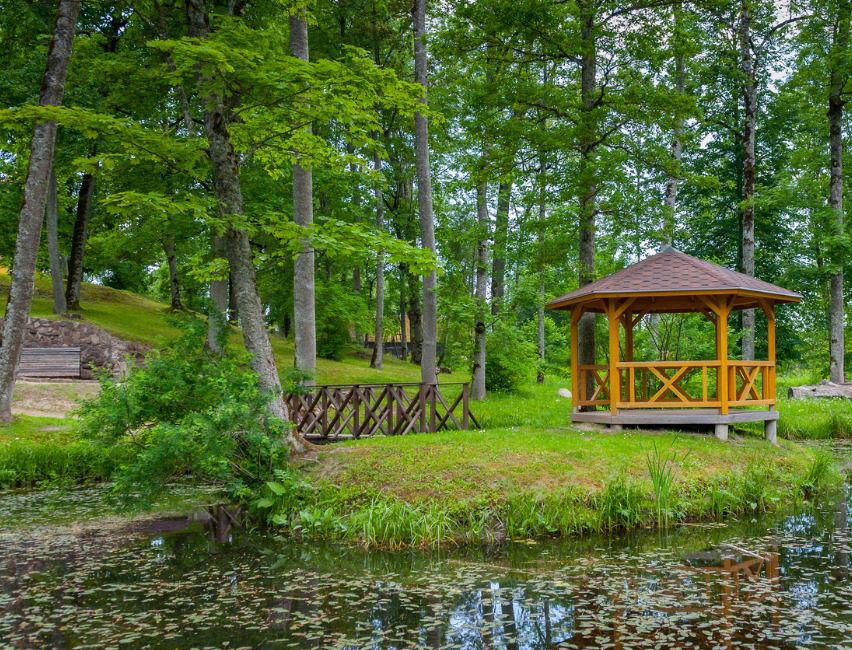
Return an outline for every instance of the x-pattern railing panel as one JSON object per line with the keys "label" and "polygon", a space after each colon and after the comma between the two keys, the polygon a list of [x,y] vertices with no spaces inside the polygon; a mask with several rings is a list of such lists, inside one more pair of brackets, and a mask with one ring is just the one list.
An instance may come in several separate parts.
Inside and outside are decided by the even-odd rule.
{"label": "x-pattern railing panel", "polygon": [[[285,397],[289,407],[291,423],[305,436],[311,438],[335,439],[343,437],[361,438],[376,435],[403,435],[413,432],[435,432],[454,428],[462,430],[481,426],[470,410],[469,384],[428,384],[331,385],[311,387],[306,394],[292,394]],[[458,389],[458,395],[448,401],[441,389]]]}

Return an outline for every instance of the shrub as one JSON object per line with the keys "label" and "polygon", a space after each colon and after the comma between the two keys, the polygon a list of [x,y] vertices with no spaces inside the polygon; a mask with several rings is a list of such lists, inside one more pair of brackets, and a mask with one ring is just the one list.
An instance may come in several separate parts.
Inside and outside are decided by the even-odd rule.
{"label": "shrub", "polygon": [[486,386],[488,390],[498,392],[516,392],[529,381],[535,372],[536,356],[535,346],[524,339],[517,329],[498,320],[487,338]]}
{"label": "shrub", "polygon": [[273,469],[286,461],[283,439],[286,424],[268,415],[269,396],[259,388],[256,375],[248,366],[246,354],[229,351],[218,355],[205,346],[206,326],[199,320],[189,317],[173,321],[184,332],[181,336],[147,355],[144,366],[132,367],[122,384],[107,376],[101,378],[102,390],[97,397],[85,403],[81,409],[80,432],[84,437],[108,446],[130,449],[129,458],[121,464],[114,476],[116,496],[125,504],[144,505],[162,493],[170,480],[184,475],[191,475],[199,480],[224,486],[234,497],[244,497],[272,476]]}

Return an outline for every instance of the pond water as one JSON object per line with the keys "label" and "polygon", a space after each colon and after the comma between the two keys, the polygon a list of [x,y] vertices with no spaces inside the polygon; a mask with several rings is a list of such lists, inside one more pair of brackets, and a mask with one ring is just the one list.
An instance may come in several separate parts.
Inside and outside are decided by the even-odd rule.
{"label": "pond water", "polygon": [[[525,650],[581,648],[852,647],[852,597],[850,531],[852,520],[852,490],[847,490],[804,512],[728,526],[683,526],[665,535],[646,533],[610,539],[513,543],[499,548],[397,553],[371,552],[347,545],[301,543],[236,528],[221,510],[211,516],[138,521],[92,520],[45,527],[37,513],[30,523],[0,529],[0,647],[146,648],[311,648],[370,649],[437,648]],[[39,499],[57,502],[63,493],[0,496],[0,513],[21,511],[21,503],[39,514]]]}

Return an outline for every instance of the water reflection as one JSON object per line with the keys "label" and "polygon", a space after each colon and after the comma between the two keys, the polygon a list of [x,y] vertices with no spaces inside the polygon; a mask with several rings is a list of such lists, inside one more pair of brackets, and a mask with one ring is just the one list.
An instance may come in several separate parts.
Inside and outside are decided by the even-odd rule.
{"label": "water reflection", "polygon": [[510,545],[495,549],[468,549],[445,553],[369,553],[351,546],[299,543],[240,531],[240,513],[218,506],[191,521],[168,520],[158,528],[60,534],[0,533],[0,647],[176,647],[201,646],[374,649],[441,648],[521,650],[664,647],[723,648],[852,647],[852,590],[849,585],[849,492],[839,499],[782,519],[726,528],[683,528],[661,538],[654,533],[621,538]]}

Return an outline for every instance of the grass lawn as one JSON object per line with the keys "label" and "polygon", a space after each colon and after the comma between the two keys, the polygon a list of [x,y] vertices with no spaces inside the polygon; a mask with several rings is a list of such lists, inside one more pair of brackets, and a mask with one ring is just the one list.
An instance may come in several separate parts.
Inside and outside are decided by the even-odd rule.
{"label": "grass lawn", "polygon": [[74,439],[73,426],[65,419],[59,418],[36,417],[24,415],[16,415],[11,423],[5,424],[0,424],[0,446],[12,443],[25,442],[70,441]]}
{"label": "grass lawn", "polygon": [[[81,290],[81,302],[84,320],[98,326],[120,338],[151,346],[155,346],[179,333],[168,321],[169,312],[168,306],[130,292],[84,283]],[[382,370],[370,369],[368,356],[351,355],[340,362],[318,358],[317,377],[318,383],[375,383],[419,381],[421,371],[415,365],[386,356]],[[38,277],[31,314],[35,317],[57,319],[56,315],[52,313],[52,295],[49,277]],[[278,366],[281,371],[293,366],[294,356],[294,346],[292,341],[272,334],[271,341]],[[9,278],[7,274],[0,273],[0,295],[8,292]],[[241,336],[235,328],[228,339],[235,345],[241,345]]]}
{"label": "grass lawn", "polygon": [[499,499],[511,494],[560,492],[576,488],[591,492],[600,491],[611,478],[622,472],[626,477],[650,488],[647,458],[656,450],[675,459],[676,477],[683,484],[706,482],[716,476],[742,471],[757,463],[773,466],[783,473],[800,470],[812,461],[812,455],[793,443],[783,442],[780,448],[773,447],[761,439],[749,437],[726,443],[709,436],[670,433],[579,431],[566,427],[561,429],[497,429],[464,433],[457,432],[367,440],[341,444],[320,451],[320,464],[308,471],[319,481],[333,483],[343,490],[394,495],[412,503],[434,500]]}

